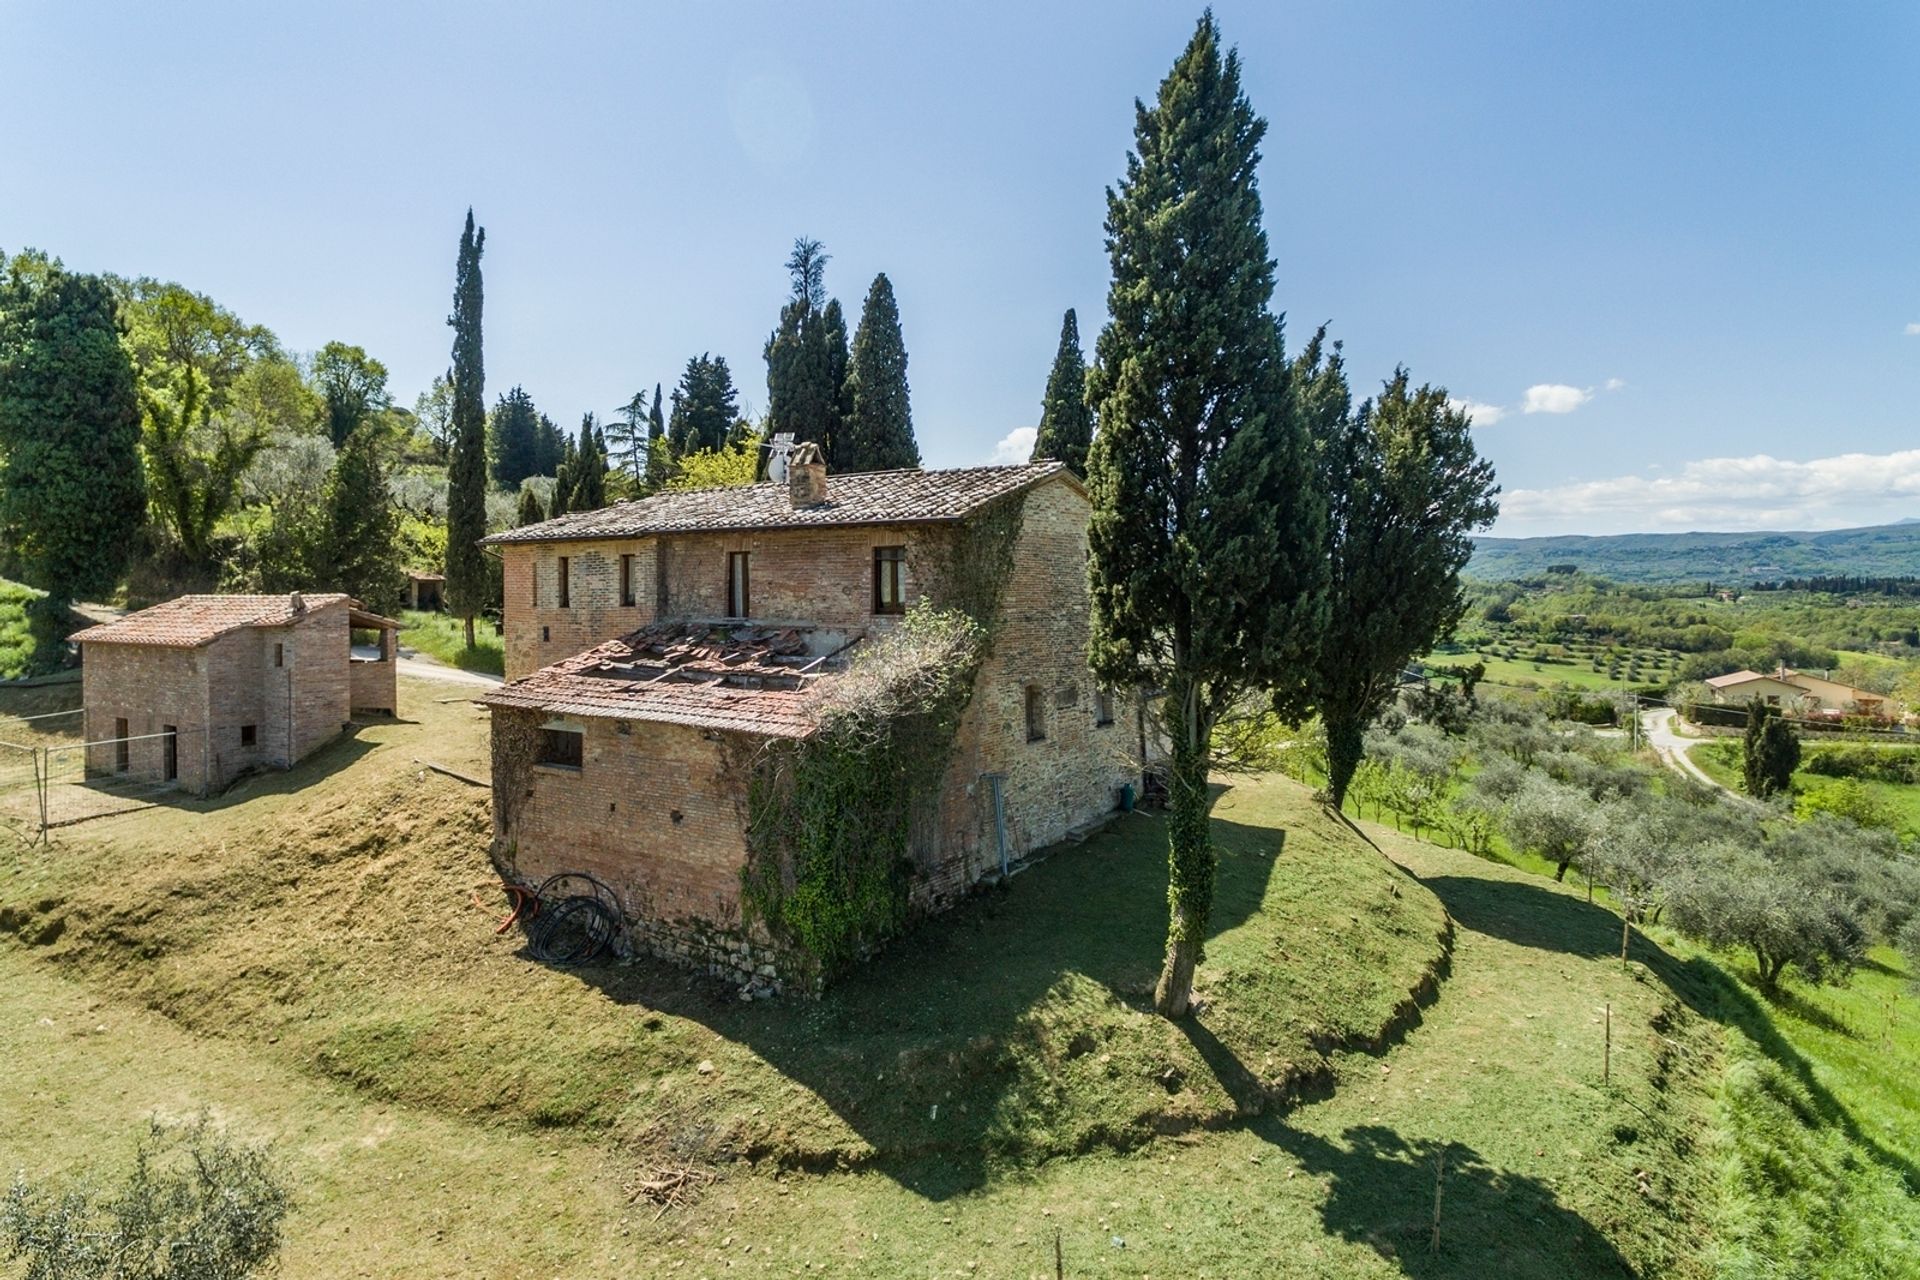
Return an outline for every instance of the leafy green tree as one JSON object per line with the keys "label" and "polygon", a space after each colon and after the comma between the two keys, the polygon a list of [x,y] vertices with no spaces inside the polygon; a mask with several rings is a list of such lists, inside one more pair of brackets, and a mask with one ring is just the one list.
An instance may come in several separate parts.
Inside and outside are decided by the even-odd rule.
{"label": "leafy green tree", "polygon": [[1241,91],[1238,54],[1221,52],[1218,28],[1209,13],[1161,86],[1154,106],[1136,105],[1135,146],[1120,186],[1108,192],[1109,322],[1099,338],[1090,389],[1103,427],[1089,454],[1091,665],[1101,679],[1125,687],[1151,683],[1164,690],[1162,725],[1170,746],[1169,931],[1155,1005],[1167,1017],[1185,1013],[1212,907],[1216,862],[1210,834],[1208,780],[1214,724],[1253,691],[1271,698],[1283,712],[1304,712],[1307,676],[1326,611],[1321,535],[1325,517],[1302,424],[1290,394],[1279,320],[1267,309],[1275,286],[1255,176],[1264,126]]}
{"label": "leafy green tree", "polygon": [[1790,790],[1792,777],[1800,762],[1800,742],[1791,724],[1764,703],[1755,698],[1750,704],[1743,739],[1742,763],[1744,784],[1750,795],[1764,799]]}
{"label": "leafy green tree", "polygon": [[427,391],[421,393],[416,399],[413,412],[417,423],[432,444],[435,455],[443,462],[447,457],[451,446],[452,426],[452,388],[449,376],[436,376]]}
{"label": "leafy green tree", "polygon": [[474,616],[489,603],[492,575],[479,540],[486,535],[487,447],[482,329],[483,283],[480,263],[484,248],[484,228],[476,229],[471,209],[467,213],[457,261],[454,312],[447,323],[454,329],[451,378],[453,386],[453,439],[447,507],[446,601],[450,610],[464,620],[467,648],[474,647]]}
{"label": "leafy green tree", "polygon": [[1796,967],[1812,981],[1837,980],[1847,975],[1866,953],[1870,938],[1856,906],[1821,882],[1801,875],[1768,855],[1767,849],[1724,842],[1700,849],[1674,880],[1667,896],[1667,914],[1675,928],[1710,945],[1747,947],[1754,955],[1760,986],[1771,991],[1789,967]]}
{"label": "leafy green tree", "polygon": [[364,426],[354,432],[340,450],[328,492],[329,530],[325,582],[379,612],[398,609],[406,580],[399,552],[400,515],[390,495],[374,431]]}
{"label": "leafy green tree", "polygon": [[542,522],[549,517],[537,490],[528,485],[523,485],[520,492],[518,512],[516,525],[521,527]]}
{"label": "leafy green tree", "polygon": [[322,400],[329,437],[336,448],[342,447],[358,426],[393,406],[387,387],[388,372],[381,362],[372,358],[360,347],[334,341],[326,344],[314,357],[311,374]]}
{"label": "leafy green tree", "polygon": [[140,417],[133,365],[123,347],[112,291],[100,277],[69,273],[60,263],[30,252],[0,263],[0,539],[17,572],[46,593],[40,627],[52,640],[71,600],[112,592],[127,562],[131,539],[145,515],[146,491],[139,453]]}
{"label": "leafy green tree", "polygon": [[1328,735],[1329,795],[1337,807],[1362,756],[1365,729],[1392,700],[1405,667],[1451,631],[1466,607],[1459,576],[1473,553],[1472,531],[1490,524],[1497,510],[1492,466],[1476,455],[1467,414],[1450,408],[1444,388],[1413,387],[1404,368],[1387,381],[1378,399],[1352,412],[1338,345],[1328,352],[1322,330],[1296,361],[1293,379],[1312,434],[1328,504],[1327,541],[1330,575],[1329,622],[1315,664],[1312,696]]}
{"label": "leafy green tree", "polygon": [[173,539],[188,566],[199,572],[213,568],[215,528],[238,505],[240,481],[276,426],[308,425],[277,420],[281,415],[306,413],[311,399],[288,386],[291,365],[269,329],[246,324],[207,297],[179,285],[144,279],[117,283],[128,348],[139,374],[149,509]]}
{"label": "leafy green tree", "polygon": [[768,367],[768,425],[771,432],[792,432],[797,441],[820,443],[831,467],[842,468],[837,442],[848,407],[845,388],[849,358],[845,320],[837,300],[827,299],[823,273],[830,258],[819,241],[804,237],[797,239],[786,265],[792,280],[791,294],[763,351]]}
{"label": "leafy green tree", "polygon": [[1057,460],[1065,463],[1078,475],[1085,475],[1093,433],[1093,412],[1086,394],[1087,367],[1081,346],[1075,310],[1070,308],[1065,313],[1056,357],[1047,381],[1040,420],[1031,461]]}
{"label": "leafy green tree", "polygon": [[717,449],[699,450],[678,459],[673,475],[666,487],[670,490],[686,490],[741,486],[754,483],[760,455],[761,436],[749,432]]}
{"label": "leafy green tree", "polygon": [[887,275],[876,275],[864,302],[860,325],[852,344],[847,382],[850,411],[845,421],[838,465],[844,470],[863,471],[918,467],[921,459],[913,433],[907,375],[907,355],[901,331],[897,304]]}
{"label": "leafy green tree", "polygon": [[724,446],[738,418],[737,396],[725,358],[702,355],[689,361],[681,380],[671,398],[671,418],[668,430],[674,455],[678,458],[700,450],[718,450]]}
{"label": "leafy green tree", "polygon": [[517,385],[499,397],[489,419],[489,429],[493,480],[502,487],[514,487],[533,475],[551,474],[551,469],[542,469],[542,418],[525,389]]}
{"label": "leafy green tree", "polygon": [[1563,880],[1569,868],[1579,866],[1584,869],[1599,832],[1596,822],[1598,810],[1586,792],[1531,771],[1509,803],[1503,824],[1506,834],[1515,847],[1537,854],[1556,865],[1556,881]]}
{"label": "leafy green tree", "polygon": [[272,1266],[282,1243],[281,1224],[292,1203],[281,1171],[265,1148],[235,1143],[202,1120],[180,1126],[151,1122],[125,1183],[116,1194],[104,1195],[87,1186],[38,1186],[20,1177],[0,1201],[0,1263],[23,1264],[7,1273],[28,1280],[239,1280],[264,1273]]}

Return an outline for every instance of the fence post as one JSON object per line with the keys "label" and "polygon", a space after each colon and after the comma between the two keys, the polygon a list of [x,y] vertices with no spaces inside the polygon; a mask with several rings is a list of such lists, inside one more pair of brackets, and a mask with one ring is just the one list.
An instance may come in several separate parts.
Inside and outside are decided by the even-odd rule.
{"label": "fence post", "polygon": [[48,796],[50,781],[50,763],[48,756],[50,748],[40,747],[33,750],[37,804],[39,812],[39,837],[42,842],[49,842],[48,831]]}

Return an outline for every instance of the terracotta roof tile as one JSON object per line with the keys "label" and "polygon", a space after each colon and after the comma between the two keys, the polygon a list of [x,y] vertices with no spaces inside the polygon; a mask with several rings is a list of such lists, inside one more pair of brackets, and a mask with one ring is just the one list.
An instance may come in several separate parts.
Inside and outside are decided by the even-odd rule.
{"label": "terracotta roof tile", "polygon": [[[119,643],[191,648],[201,646],[227,633],[247,627],[284,626],[298,618],[289,594],[269,595],[187,595],[75,633],[70,639],[86,643]],[[349,596],[339,593],[303,594],[303,614],[338,603],[353,604]]]}
{"label": "terracotta roof tile", "polygon": [[806,629],[688,623],[656,624],[536,671],[478,699],[487,706],[544,712],[549,715],[657,722],[772,737],[805,737],[814,729],[811,709],[817,688],[844,668],[837,658],[809,655]]}
{"label": "terracotta roof tile", "polygon": [[829,475],[825,502],[795,508],[787,484],[765,483],[738,487],[667,492],[589,512],[576,513],[492,535],[482,540],[485,544],[624,538],[677,533],[940,522],[962,519],[993,500],[1061,474],[1077,487],[1080,482],[1058,461],[1025,464],[936,470],[911,469]]}

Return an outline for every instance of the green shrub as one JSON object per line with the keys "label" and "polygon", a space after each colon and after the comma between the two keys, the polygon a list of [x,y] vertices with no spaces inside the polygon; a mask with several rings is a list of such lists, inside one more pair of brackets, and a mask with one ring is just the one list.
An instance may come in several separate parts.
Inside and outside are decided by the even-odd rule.
{"label": "green shrub", "polygon": [[289,1196],[265,1149],[233,1143],[203,1120],[183,1125],[152,1124],[137,1148],[134,1168],[117,1194],[106,1195],[84,1185],[53,1189],[17,1179],[0,1203],[0,1260],[23,1264],[19,1280],[239,1280],[262,1272],[277,1256]]}

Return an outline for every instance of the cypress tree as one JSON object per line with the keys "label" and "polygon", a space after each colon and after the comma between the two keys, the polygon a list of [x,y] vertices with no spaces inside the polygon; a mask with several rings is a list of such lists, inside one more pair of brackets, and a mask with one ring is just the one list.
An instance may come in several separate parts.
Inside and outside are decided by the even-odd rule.
{"label": "cypress tree", "polygon": [[539,475],[556,475],[564,457],[569,438],[550,417],[541,412],[537,417],[535,436],[536,444],[534,453],[535,469],[532,474]]}
{"label": "cypress tree", "polygon": [[562,440],[561,457],[555,469],[555,480],[549,510],[549,518],[565,515],[573,510],[572,501],[576,477],[576,466],[577,456],[575,446],[570,437]]}
{"label": "cypress tree", "polygon": [[595,416],[590,412],[583,417],[577,446],[574,451],[568,509],[575,512],[599,510],[606,505],[606,481],[608,469],[602,441],[596,425]]}
{"label": "cypress tree", "polygon": [[848,348],[845,319],[837,301],[826,298],[823,271],[830,258],[819,241],[799,237],[786,264],[792,281],[790,294],[764,350],[767,367],[769,432],[792,432],[797,441],[820,443],[831,466],[839,466],[834,444],[846,412],[845,394]]}
{"label": "cypress tree", "polygon": [[1063,462],[1078,475],[1084,475],[1093,434],[1093,414],[1086,395],[1086,365],[1079,338],[1076,311],[1070,308],[1065,312],[1056,356],[1046,384],[1042,412],[1031,461],[1056,460]]}
{"label": "cypress tree", "polygon": [[907,375],[907,359],[895,296],[886,274],[877,275],[866,296],[859,328],[852,344],[847,382],[849,406],[839,464],[844,470],[863,471],[918,467],[921,459],[913,433]]}
{"label": "cypress tree", "polygon": [[1473,551],[1471,532],[1491,522],[1498,510],[1492,467],[1476,454],[1467,415],[1449,407],[1445,388],[1411,387],[1406,370],[1397,370],[1376,400],[1353,412],[1337,343],[1329,353],[1322,330],[1294,364],[1294,382],[1320,466],[1321,486],[1328,500],[1327,550],[1331,584],[1329,618],[1314,672],[1312,698],[1326,728],[1330,797],[1337,808],[1362,757],[1364,730],[1390,703],[1406,665],[1452,631],[1465,606],[1459,578]]}
{"label": "cypress tree", "polygon": [[448,322],[454,329],[453,364],[452,454],[449,471],[446,595],[449,608],[464,620],[467,648],[474,647],[474,617],[487,604],[492,579],[479,541],[486,534],[487,447],[482,334],[483,289],[480,263],[484,245],[484,228],[476,229],[470,208],[460,243],[453,313]]}
{"label": "cypress tree", "polygon": [[644,490],[649,493],[660,491],[671,477],[673,456],[665,425],[664,402],[661,385],[657,383],[650,410],[644,479]]}
{"label": "cypress tree", "polygon": [[650,442],[663,438],[666,432],[661,383],[656,383],[649,414],[648,438]]}
{"label": "cypress tree", "polygon": [[499,398],[489,420],[489,432],[493,457],[493,478],[500,487],[516,487],[529,476],[551,474],[550,470],[542,466],[544,455],[543,419],[522,387],[517,385]]}
{"label": "cypress tree", "polygon": [[1155,1007],[1169,1018],[1186,1013],[1212,907],[1217,860],[1210,840],[1208,779],[1214,724],[1251,694],[1271,697],[1287,710],[1305,710],[1306,678],[1325,619],[1324,516],[1305,431],[1290,394],[1279,321],[1268,309],[1274,286],[1255,175],[1264,125],[1241,92],[1238,54],[1221,52],[1218,28],[1209,12],[1163,83],[1153,106],[1136,103],[1135,145],[1118,188],[1108,190],[1109,322],[1100,336],[1090,388],[1103,426],[1089,453],[1091,664],[1098,678],[1126,688],[1152,683],[1165,691],[1161,723],[1169,744],[1169,929]]}
{"label": "cypress tree", "polygon": [[738,418],[737,396],[725,358],[703,355],[689,361],[681,381],[671,399],[672,415],[668,430],[675,458],[703,450],[716,450],[723,447]]}
{"label": "cypress tree", "polygon": [[0,541],[24,578],[48,593],[36,628],[50,641],[64,634],[65,604],[79,597],[108,594],[115,588],[146,510],[146,488],[139,450],[141,420],[134,368],[122,343],[112,290],[100,277],[68,273],[59,262],[24,253],[9,263],[0,257]]}
{"label": "cypress tree", "polygon": [[520,494],[516,524],[521,527],[542,522],[548,518],[537,491],[529,485],[523,485]]}
{"label": "cypress tree", "polygon": [[1772,708],[1756,699],[1751,701],[1743,739],[1743,780],[1749,795],[1764,799],[1790,790],[1792,777],[1800,762],[1800,742],[1792,726]]}
{"label": "cypress tree", "polygon": [[327,576],[332,585],[377,611],[389,611],[399,606],[405,581],[398,549],[400,519],[379,460],[374,430],[363,425],[354,431],[337,456],[328,491]]}

